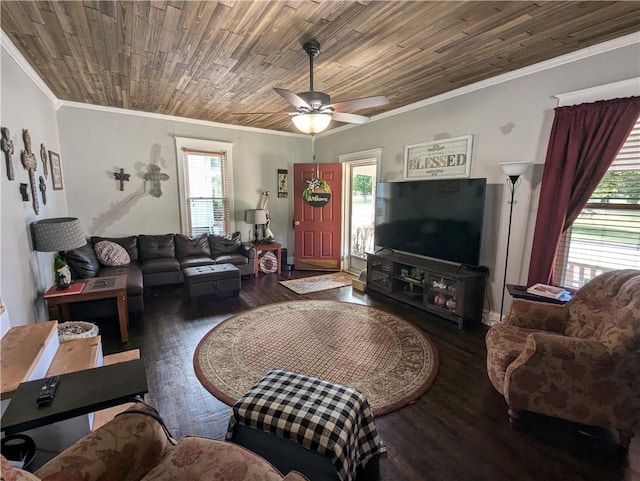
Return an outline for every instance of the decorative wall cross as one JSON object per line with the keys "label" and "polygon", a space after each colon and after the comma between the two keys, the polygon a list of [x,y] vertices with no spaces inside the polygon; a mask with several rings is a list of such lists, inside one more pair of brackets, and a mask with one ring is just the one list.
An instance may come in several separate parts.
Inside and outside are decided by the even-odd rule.
{"label": "decorative wall cross", "polygon": [[122,169],[121,167],[120,172],[116,172],[113,174],[115,179],[120,181],[120,191],[124,191],[124,182],[130,180],[130,174],[126,174],[125,175],[123,167]]}
{"label": "decorative wall cross", "polygon": [[46,146],[42,143],[41,145],[40,152],[43,168],[44,178],[48,178],[47,154]]}
{"label": "decorative wall cross", "polygon": [[161,186],[161,181],[166,181],[170,178],[167,174],[160,172],[160,167],[154,164],[149,164],[147,173],[143,175],[144,180],[151,182],[150,195],[151,195],[157,198],[161,197],[162,193]]}
{"label": "decorative wall cross", "polygon": [[29,200],[28,189],[27,191],[28,184],[24,183],[20,183],[19,186],[20,193],[23,201],[26,202]]}
{"label": "decorative wall cross", "polygon": [[41,193],[41,196],[43,204],[46,205],[47,201],[46,194],[46,182],[44,177],[43,176],[39,176],[39,189]]}
{"label": "decorative wall cross", "polygon": [[1,130],[2,137],[0,142],[0,146],[1,150],[5,153],[6,169],[6,173],[9,180],[14,180],[15,176],[12,161],[12,155],[14,152],[14,144],[10,137],[10,131],[6,128],[2,127]]}
{"label": "decorative wall cross", "polygon": [[35,156],[31,150],[31,138],[28,129],[23,129],[23,138],[25,146],[25,150],[21,152],[21,156],[23,167],[28,170],[31,188],[33,209],[36,214],[39,214],[39,204],[37,194],[35,175],[35,171],[37,168],[37,161]]}

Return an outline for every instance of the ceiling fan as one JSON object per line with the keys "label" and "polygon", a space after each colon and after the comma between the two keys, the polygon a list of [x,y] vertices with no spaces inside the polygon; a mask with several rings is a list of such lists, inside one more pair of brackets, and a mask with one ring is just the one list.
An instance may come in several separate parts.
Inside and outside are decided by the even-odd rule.
{"label": "ceiling fan", "polygon": [[330,96],[323,92],[315,92],[313,86],[313,60],[320,52],[320,45],[315,39],[303,44],[303,50],[309,58],[310,70],[310,88],[308,92],[296,93],[286,89],[274,88],[275,92],[289,102],[296,108],[296,112],[271,112],[274,114],[289,115],[297,128],[304,133],[313,134],[321,132],[327,128],[332,119],[342,122],[360,124],[367,122],[370,117],[344,112],[346,110],[358,110],[389,104],[388,99],[384,96],[375,96],[349,100],[332,104]]}

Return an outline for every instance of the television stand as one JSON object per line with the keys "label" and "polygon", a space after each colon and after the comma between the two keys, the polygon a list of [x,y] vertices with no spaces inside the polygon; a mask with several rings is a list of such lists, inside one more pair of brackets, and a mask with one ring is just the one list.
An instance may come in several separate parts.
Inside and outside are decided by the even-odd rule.
{"label": "television stand", "polygon": [[458,328],[462,329],[470,322],[481,322],[486,280],[486,270],[445,263],[430,259],[384,250],[367,256],[367,291],[374,291],[457,323]]}

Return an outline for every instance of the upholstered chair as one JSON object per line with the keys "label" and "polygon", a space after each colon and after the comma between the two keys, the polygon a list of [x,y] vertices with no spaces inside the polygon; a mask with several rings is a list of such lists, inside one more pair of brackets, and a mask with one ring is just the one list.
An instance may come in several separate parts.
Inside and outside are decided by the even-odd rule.
{"label": "upholstered chair", "polygon": [[590,425],[613,428],[618,431],[621,445],[627,449],[640,417],[640,270],[617,270],[600,275],[578,290],[573,299],[564,305],[515,299],[509,314],[504,321],[491,327],[486,336],[488,375],[493,385],[504,397],[508,405],[510,421],[516,424],[520,409]]}

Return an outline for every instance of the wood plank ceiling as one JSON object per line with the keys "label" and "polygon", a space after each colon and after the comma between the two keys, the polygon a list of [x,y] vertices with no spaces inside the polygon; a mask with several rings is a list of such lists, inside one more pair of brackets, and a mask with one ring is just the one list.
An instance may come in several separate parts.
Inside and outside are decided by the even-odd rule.
{"label": "wood plank ceiling", "polygon": [[314,90],[327,92],[334,102],[374,95],[386,95],[390,105],[353,113],[368,115],[378,114],[482,80],[640,30],[640,2],[576,1],[501,2],[311,1],[245,1],[225,0],[221,1],[1,1],[1,27],[59,99],[283,131],[295,131],[289,117],[280,115],[233,115],[238,112],[277,112],[293,109],[271,89],[275,86],[298,92],[309,91],[308,60],[300,45],[313,38],[321,43],[321,54],[315,59]]}

